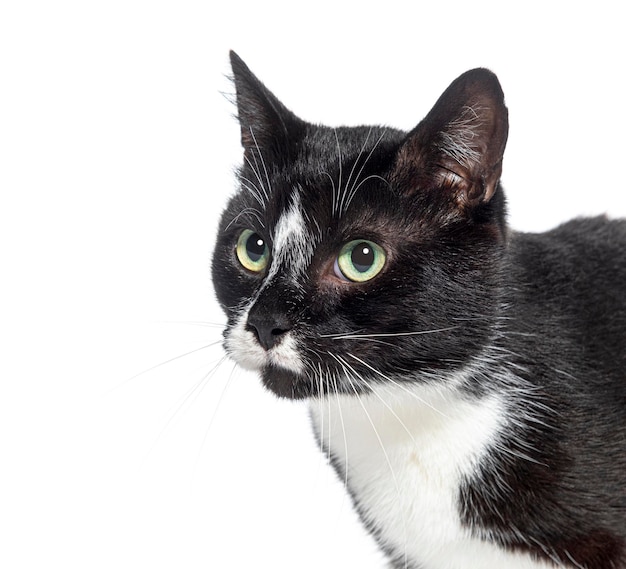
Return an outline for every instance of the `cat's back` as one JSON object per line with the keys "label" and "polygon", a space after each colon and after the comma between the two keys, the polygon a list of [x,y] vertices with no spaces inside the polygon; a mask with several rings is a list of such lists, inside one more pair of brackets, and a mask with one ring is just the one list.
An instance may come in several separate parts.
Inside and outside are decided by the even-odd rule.
{"label": "cat's back", "polygon": [[514,233],[511,239],[510,248],[513,275],[522,289],[545,308],[548,304],[560,313],[563,308],[571,314],[589,318],[604,316],[611,319],[617,316],[626,317],[621,311],[626,310],[626,219],[611,220],[603,216],[598,217],[574,219],[544,233]]}
{"label": "cat's back", "polygon": [[584,367],[599,379],[622,383],[624,397],[626,389],[626,219],[611,220],[603,216],[571,220],[550,231],[536,234],[520,233],[513,234],[510,241],[510,289],[515,305],[515,319],[524,329],[535,337],[536,349],[575,372]]}
{"label": "cat's back", "polygon": [[[537,463],[549,465],[549,472],[538,466],[532,478],[531,493],[550,506],[541,510],[540,518],[565,535],[572,520],[580,524],[581,545],[593,549],[593,543],[605,554],[626,541],[626,479],[626,297],[626,221],[596,217],[573,220],[545,233],[514,233],[509,242],[508,286],[505,292],[507,312],[503,325],[507,351],[519,366],[517,371],[532,388],[546,411],[542,418],[544,428],[533,447],[538,451]],[[608,562],[594,565],[590,561],[588,567],[609,567]]]}

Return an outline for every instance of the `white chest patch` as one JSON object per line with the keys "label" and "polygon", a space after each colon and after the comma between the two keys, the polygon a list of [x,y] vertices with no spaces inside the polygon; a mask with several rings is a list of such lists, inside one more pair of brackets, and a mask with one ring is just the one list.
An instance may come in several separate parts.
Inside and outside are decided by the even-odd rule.
{"label": "white chest patch", "polygon": [[375,394],[360,397],[340,396],[313,402],[311,406],[313,421],[323,446],[329,449],[343,470],[348,484],[356,499],[362,517],[376,528],[381,542],[399,555],[399,561],[405,568],[443,569],[554,569],[553,565],[534,560],[528,555],[507,552],[493,544],[475,537],[459,522],[458,495],[462,478],[471,476],[497,437],[504,420],[503,402],[496,396],[477,402],[466,401],[451,390],[416,387],[413,394],[406,389],[379,388]]}

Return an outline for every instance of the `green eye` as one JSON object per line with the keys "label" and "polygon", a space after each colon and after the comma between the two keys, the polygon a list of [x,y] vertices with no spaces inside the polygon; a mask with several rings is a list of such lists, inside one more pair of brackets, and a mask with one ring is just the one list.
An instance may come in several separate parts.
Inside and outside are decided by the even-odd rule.
{"label": "green eye", "polygon": [[382,269],[385,263],[386,256],[382,248],[378,245],[370,241],[362,240],[356,240],[350,242],[343,246],[335,262],[334,270],[336,275],[343,280],[355,282],[365,282],[375,277]]}
{"label": "green eye", "polygon": [[238,240],[236,250],[237,257],[242,266],[252,272],[258,273],[264,270],[268,264],[269,256],[269,250],[264,239],[257,233],[251,230],[244,230],[241,234]]}

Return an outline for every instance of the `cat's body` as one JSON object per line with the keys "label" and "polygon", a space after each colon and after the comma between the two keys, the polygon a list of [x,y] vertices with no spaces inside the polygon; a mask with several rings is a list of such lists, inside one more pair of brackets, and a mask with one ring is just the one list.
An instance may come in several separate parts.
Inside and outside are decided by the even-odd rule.
{"label": "cat's body", "polygon": [[[626,380],[618,381],[626,368],[622,338],[613,336],[616,318],[624,318],[624,308],[614,313],[626,276],[626,268],[613,263],[626,244],[624,224],[593,219],[574,221],[544,235],[510,235],[510,297],[506,299],[498,339],[453,376],[447,377],[445,386],[411,386],[412,396],[405,386],[386,385],[360,402],[351,396],[312,405],[314,423],[323,447],[329,452],[342,480],[347,463],[350,476],[345,480],[361,516],[400,568],[408,558],[408,567],[505,569],[553,567],[522,553],[541,550],[546,557],[567,563],[569,554],[581,567],[622,567],[626,504],[624,494],[626,463],[624,424],[626,411]],[[473,400],[459,385],[497,385],[488,395]],[[591,288],[582,285],[590,273],[599,287]],[[578,338],[563,338],[566,329],[578,331]],[[494,543],[506,543],[512,551],[506,552]]]}
{"label": "cat's body", "polygon": [[215,288],[229,319],[225,347],[242,366],[259,371],[266,386],[281,396],[311,399],[311,414],[318,439],[350,493],[361,518],[388,554],[394,568],[513,568],[583,567],[587,569],[625,568],[626,560],[626,222],[601,218],[576,220],[545,234],[521,234],[508,230],[499,178],[508,125],[502,94],[495,77],[482,69],[467,73],[452,84],[425,120],[411,133],[377,127],[331,129],[307,124],[294,116],[233,56],[245,161],[241,174],[242,189],[231,201],[223,217],[213,264]]}

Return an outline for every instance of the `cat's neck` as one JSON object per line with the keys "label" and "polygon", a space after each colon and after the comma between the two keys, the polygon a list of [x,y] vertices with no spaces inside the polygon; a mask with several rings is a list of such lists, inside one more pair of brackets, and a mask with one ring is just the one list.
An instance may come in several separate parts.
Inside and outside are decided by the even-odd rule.
{"label": "cat's neck", "polygon": [[[350,491],[357,509],[383,547],[394,556],[398,567],[457,567],[532,569],[546,569],[547,565],[533,561],[526,555],[507,553],[482,540],[459,521],[459,497],[462,484],[476,476],[483,461],[487,461],[494,448],[498,448],[509,418],[506,393],[486,393],[474,396],[464,387],[477,365],[485,371],[483,361],[453,375],[445,387],[411,383],[383,384],[364,396],[333,395],[313,400],[310,406],[312,419],[319,443]],[[459,565],[449,565],[456,555]],[[467,564],[470,558],[475,560],[475,565]]]}

